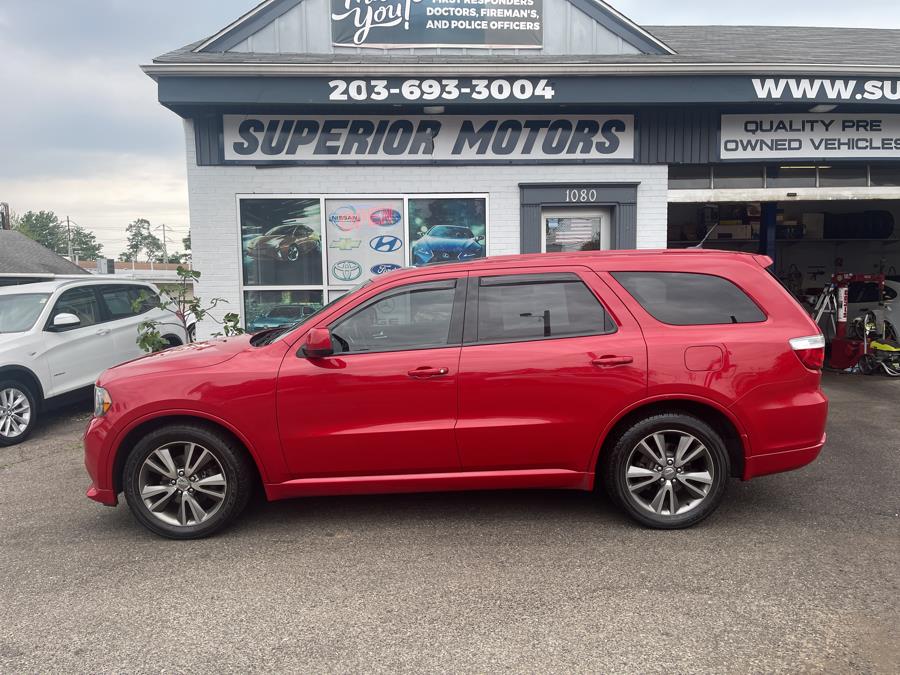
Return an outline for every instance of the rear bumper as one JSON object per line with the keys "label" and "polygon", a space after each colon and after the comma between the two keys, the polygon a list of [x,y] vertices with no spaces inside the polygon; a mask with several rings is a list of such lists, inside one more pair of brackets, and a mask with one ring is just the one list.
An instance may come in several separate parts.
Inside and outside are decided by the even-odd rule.
{"label": "rear bumper", "polygon": [[826,437],[823,433],[821,441],[813,446],[792,450],[747,457],[745,463],[744,480],[766,475],[794,470],[807,465],[816,459],[820,453],[826,441]]}

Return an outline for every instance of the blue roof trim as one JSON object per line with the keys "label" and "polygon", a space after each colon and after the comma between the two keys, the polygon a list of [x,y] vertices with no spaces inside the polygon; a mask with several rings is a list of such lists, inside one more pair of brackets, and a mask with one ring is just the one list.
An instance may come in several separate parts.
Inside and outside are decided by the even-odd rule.
{"label": "blue roof trim", "polygon": [[625,21],[603,3],[592,0],[567,0],[573,5],[616,35],[645,54],[666,55],[677,53],[652,35],[648,38],[649,32],[644,31],[629,21]]}
{"label": "blue roof trim", "polygon": [[197,51],[206,52],[226,52],[239,44],[254,34],[260,31],[284,14],[299,4],[303,0],[271,0],[271,2],[245,21],[239,23],[231,29]]}

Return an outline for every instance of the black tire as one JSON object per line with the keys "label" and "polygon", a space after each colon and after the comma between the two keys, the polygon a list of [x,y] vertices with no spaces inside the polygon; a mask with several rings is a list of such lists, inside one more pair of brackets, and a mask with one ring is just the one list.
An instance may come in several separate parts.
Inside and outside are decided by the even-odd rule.
{"label": "black tire", "polygon": [[[659,529],[680,529],[693,526],[711,514],[722,500],[730,470],[729,456],[721,436],[704,421],[687,414],[672,412],[658,414],[637,422],[617,436],[601,467],[603,485],[609,496],[624,509],[630,517],[648,527]],[[654,512],[647,495],[658,494],[666,482],[664,478],[654,479],[641,490],[629,489],[628,480],[629,460],[643,459],[638,448],[641,441],[666,431],[663,437],[672,446],[668,455],[674,462],[674,441],[680,432],[692,436],[704,446],[707,452],[699,458],[712,469],[706,472],[712,477],[707,492],[696,504],[682,514],[676,505],[675,514]],[[670,477],[677,503],[679,493],[684,501],[680,508],[687,508],[696,496],[677,475]],[[682,474],[685,478],[693,472],[689,463],[688,472]],[[632,478],[637,485],[642,478]],[[670,498],[664,494],[663,504]],[[666,464],[660,464],[667,473]],[[656,467],[650,467],[647,471],[654,471]]]}
{"label": "black tire", "polygon": [[183,342],[181,339],[176,336],[172,335],[167,335],[162,338],[166,341],[168,346],[163,349],[166,349],[178,346],[182,346]]}
{"label": "black tire", "polygon": [[196,325],[192,325],[187,328],[187,337],[189,343],[194,343],[196,340]]}
{"label": "black tire", "polygon": [[[0,447],[6,447],[18,444],[26,440],[31,434],[36,426],[39,414],[39,400],[29,385],[14,379],[0,379],[0,393],[9,390],[22,395],[27,399],[29,410],[29,417],[25,430],[13,436],[11,431],[6,435],[0,427]],[[0,401],[0,425],[3,425],[3,401]]]}
{"label": "black tire", "polygon": [[[245,449],[228,436],[206,426],[190,424],[177,424],[153,430],[138,442],[128,456],[123,471],[123,484],[126,500],[133,515],[141,524],[154,533],[172,539],[196,539],[208,536],[233,522],[245,508],[253,489],[253,467]],[[171,444],[176,445],[186,443],[194,443],[208,450],[221,467],[225,477],[224,497],[214,513],[200,523],[180,525],[165,522],[151,512],[141,495],[141,470],[148,457],[158,449]],[[177,490],[171,501],[173,507],[182,498]]]}
{"label": "black tire", "polygon": [[292,244],[288,249],[287,254],[287,260],[291,262],[295,262],[299,259],[300,255],[300,249],[296,244]]}

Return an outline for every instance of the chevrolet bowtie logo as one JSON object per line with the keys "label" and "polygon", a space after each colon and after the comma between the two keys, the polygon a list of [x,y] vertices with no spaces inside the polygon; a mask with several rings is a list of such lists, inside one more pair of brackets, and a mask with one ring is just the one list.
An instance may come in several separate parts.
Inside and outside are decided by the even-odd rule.
{"label": "chevrolet bowtie logo", "polygon": [[338,249],[342,251],[346,251],[358,248],[361,244],[361,240],[356,240],[344,237],[342,237],[331,243],[329,247]]}

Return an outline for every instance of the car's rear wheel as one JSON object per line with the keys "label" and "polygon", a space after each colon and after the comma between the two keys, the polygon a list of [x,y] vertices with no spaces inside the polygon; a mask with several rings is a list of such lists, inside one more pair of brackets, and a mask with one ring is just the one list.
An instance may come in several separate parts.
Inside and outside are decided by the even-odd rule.
{"label": "car's rear wheel", "polygon": [[639,421],[623,432],[615,442],[604,466],[604,480],[607,490],[632,518],[650,527],[661,529],[675,529],[689,527],[704,519],[716,509],[722,499],[730,470],[728,454],[721,436],[710,426],[696,417],[679,413],[664,413]]}
{"label": "car's rear wheel", "polygon": [[252,468],[245,451],[225,435],[203,426],[187,425],[173,425],[154,430],[138,442],[126,460],[123,475],[125,498],[132,512],[139,522],[153,532],[174,539],[193,539],[208,536],[234,520],[243,510],[252,491]]}
{"label": "car's rear wheel", "polygon": [[37,400],[34,394],[28,386],[16,380],[0,380],[0,446],[11,446],[22,442],[27,439],[35,427],[37,420]]}
{"label": "car's rear wheel", "polygon": [[300,256],[300,249],[295,243],[288,248],[287,253],[287,259],[292,262],[294,262],[298,260]]}

